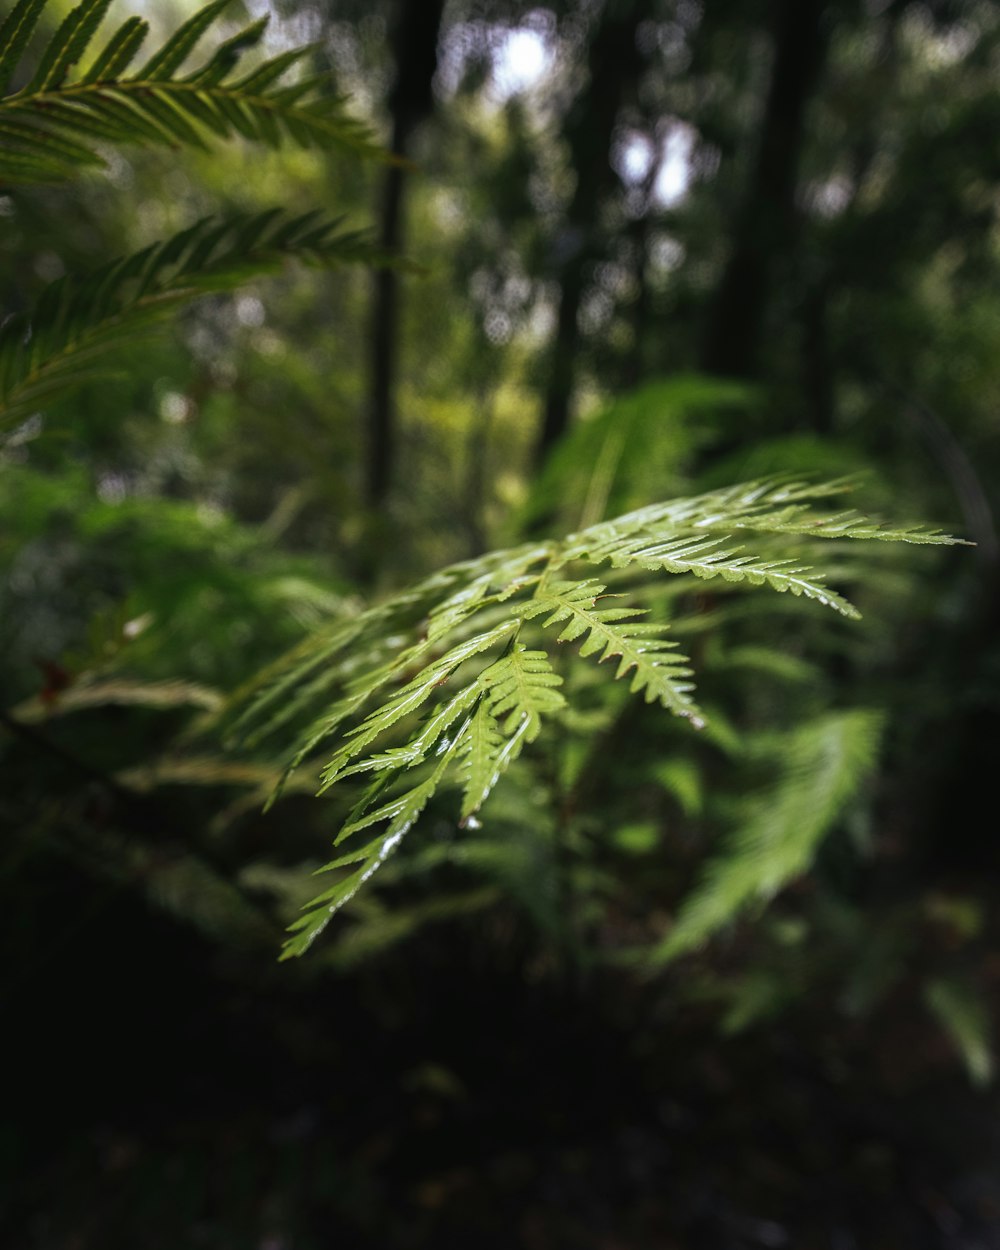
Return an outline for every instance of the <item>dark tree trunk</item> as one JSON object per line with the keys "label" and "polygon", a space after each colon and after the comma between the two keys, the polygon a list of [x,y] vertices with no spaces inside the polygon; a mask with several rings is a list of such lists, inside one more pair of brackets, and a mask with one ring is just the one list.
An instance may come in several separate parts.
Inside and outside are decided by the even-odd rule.
{"label": "dark tree trunk", "polygon": [[808,104],[820,81],[825,54],[824,0],[776,0],[773,73],[761,127],[757,155],[744,206],[735,227],[731,252],[710,309],[702,353],[702,368],[717,375],[753,378],[760,374],[760,353],[771,286],[778,258],[790,246],[795,224],[795,193]]}
{"label": "dark tree trunk", "polygon": [[817,284],[807,292],[802,305],[802,382],[814,433],[825,436],[832,433],[834,424],[834,370],[830,354],[828,316],[829,293],[825,284]]}
{"label": "dark tree trunk", "polygon": [[540,464],[569,425],[580,339],[579,315],[591,268],[603,250],[598,220],[601,201],[615,185],[616,177],[609,161],[618,114],[638,76],[642,61],[636,42],[637,27],[649,8],[648,0],[608,0],[593,33],[588,50],[588,85],[574,104],[566,123],[566,134],[576,185],[558,243],[564,255],[560,276],[560,290],[557,323],[536,458]]}
{"label": "dark tree trunk", "polygon": [[[373,282],[370,393],[367,454],[366,495],[370,506],[379,507],[388,492],[395,456],[395,423],[394,388],[397,356],[399,299],[398,277],[393,269],[385,268],[375,270]],[[383,183],[378,242],[386,251],[399,252],[403,243],[404,169],[393,165],[386,172]],[[405,134],[397,123],[394,127],[392,150],[401,155],[405,152]]]}
{"label": "dark tree trunk", "polygon": [[[396,420],[394,398],[399,332],[399,278],[393,269],[380,269],[375,272],[372,311],[370,397],[366,473],[366,500],[372,508],[380,507],[388,494],[395,466]],[[392,126],[391,151],[404,158],[407,154],[414,129],[433,112],[433,80],[437,67],[437,45],[444,0],[399,0],[391,42],[396,69],[395,84],[389,99]],[[379,232],[379,244],[389,252],[401,252],[405,237],[406,170],[401,164],[387,168],[382,191]]]}

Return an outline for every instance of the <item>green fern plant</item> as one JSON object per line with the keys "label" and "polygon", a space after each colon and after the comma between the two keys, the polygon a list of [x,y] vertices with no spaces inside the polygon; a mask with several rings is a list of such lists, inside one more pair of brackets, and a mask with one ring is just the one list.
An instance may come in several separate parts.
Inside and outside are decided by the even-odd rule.
{"label": "green fern plant", "polygon": [[[566,708],[558,644],[578,644],[579,657],[611,662],[609,678],[628,679],[631,691],[702,728],[706,722],[693,696],[692,670],[662,622],[648,622],[641,594],[650,573],[679,575],[689,584],[715,579],[722,587],[758,586],[811,599],[852,619],[857,609],[802,560],[801,540],[854,538],[937,544],[955,541],[934,529],[884,526],[852,510],[821,513],[810,505],[845,490],[848,484],[764,481],[648,507],[557,540],[532,544],[453,566],[365,613],[339,621],[295,650],[240,696],[236,734],[253,746],[301,717],[307,721],[289,753],[286,777],[332,738],[338,743],[320,770],[320,794],[349,782],[362,785],[335,842],[347,848],[320,871],[337,875],[295,923],[283,956],[302,955],[335,915],[393,854],[439,790],[451,782],[460,790],[459,819],[469,823],[509,766]],[[792,836],[784,856],[784,878],[803,866],[828,814],[824,809],[816,829]],[[757,535],[760,554],[734,544],[729,535],[742,531]],[[828,807],[842,799],[844,770],[834,769]],[[760,884],[737,866],[741,902]],[[688,921],[688,938],[699,941],[713,925]],[[800,789],[787,792],[790,823],[799,811]],[[589,577],[587,568],[610,563],[610,581]],[[746,834],[746,855],[767,831]],[[630,604],[621,592],[632,585],[639,600]]]}

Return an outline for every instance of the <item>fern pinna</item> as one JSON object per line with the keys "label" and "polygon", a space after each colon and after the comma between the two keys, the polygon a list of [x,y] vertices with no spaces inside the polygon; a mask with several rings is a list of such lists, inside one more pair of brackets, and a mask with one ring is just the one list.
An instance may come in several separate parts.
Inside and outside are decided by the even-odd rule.
{"label": "fern pinna", "polygon": [[[332,739],[337,744],[321,769],[319,793],[353,782],[361,788],[335,842],[343,851],[320,871],[335,877],[294,924],[283,957],[303,954],[335,914],[395,851],[439,789],[450,783],[459,790],[455,813],[462,824],[474,818],[503,773],[566,707],[558,643],[609,667],[610,678],[627,678],[633,692],[702,728],[704,721],[693,694],[692,671],[662,622],[648,622],[645,607],[622,596],[629,583],[655,573],[757,586],[807,597],[850,618],[859,613],[789,546],[803,539],[871,539],[936,544],[956,541],[934,529],[880,525],[853,510],[819,513],[810,504],[847,488],[843,482],[820,486],[767,480],[646,508],[554,541],[539,542],[452,566],[383,604],[336,623],[301,646],[239,697],[236,734],[252,746],[303,717],[306,723],[289,753],[286,776]],[[733,543],[732,532],[756,533],[760,555]],[[610,563],[609,579],[597,580],[584,570]]]}
{"label": "fern pinna", "polygon": [[124,345],[158,327],[181,306],[207,294],[229,290],[243,281],[273,272],[289,260],[331,267],[351,263],[383,264],[389,259],[361,232],[345,229],[342,222],[314,211],[297,216],[276,209],[203,220],[167,239],[120,258],[84,276],[68,275],[47,286],[33,308],[9,317],[0,328],[0,429],[25,419],[42,407],[109,371],[109,361],[119,360]]}
{"label": "fern pinna", "polygon": [[[364,125],[345,112],[343,99],[330,92],[328,74],[307,75],[289,83],[287,73],[311,53],[310,46],[288,50],[239,74],[246,52],[260,43],[269,19],[263,17],[224,40],[202,66],[183,75],[180,71],[202,37],[232,5],[232,0],[215,0],[197,12],[136,68],[132,68],[148,36],[149,23],[139,16],[127,19],[96,51],[91,49],[112,0],[83,0],[66,17],[43,50],[29,79],[17,90],[0,98],[0,182],[59,182],[90,166],[104,164],[98,150],[102,143],[207,147],[212,138],[243,137],[275,148],[285,142],[304,148],[339,149],[369,156],[381,152]],[[20,0],[0,25],[0,95],[14,79],[48,0]]]}

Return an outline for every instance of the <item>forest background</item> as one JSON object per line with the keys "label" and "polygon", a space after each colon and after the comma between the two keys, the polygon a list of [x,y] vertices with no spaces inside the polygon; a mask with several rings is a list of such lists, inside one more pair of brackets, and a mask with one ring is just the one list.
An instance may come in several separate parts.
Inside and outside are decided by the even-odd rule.
{"label": "forest background", "polygon": [[[684,1247],[1000,1247],[1000,1180],[991,1040],[998,990],[994,775],[1000,681],[998,541],[1000,15],[991,3],[898,0],[603,0],[542,6],[492,0],[331,1],[227,8],[199,55],[265,14],[268,55],[311,43],[308,70],[327,74],[398,162],[356,152],[213,142],[209,151],[118,147],[70,183],[0,185],[0,237],[5,315],[33,307],[47,285],[174,235],[206,215],[320,208],[414,264],[284,265],[192,302],[156,337],[121,341],[113,373],[11,417],[0,432],[0,865],[7,948],[1,989],[12,1052],[3,1124],[5,1244],[48,1247]],[[648,604],[694,659],[706,725],[700,730],[566,659],[571,704],[468,821],[445,795],[302,959],[276,963],[283,930],[309,899],[346,809],[303,768],[264,813],[289,742],[233,736],[228,710],[285,648],[447,565],[657,502],[772,476],[779,482],[850,478],[853,506],[959,533],[975,548],[830,543],[826,571],[864,614],[849,621],[805,598],[684,576]],[[161,42],[196,6],[118,4],[111,19],[142,13]],[[41,43],[70,6],[50,5]]]}

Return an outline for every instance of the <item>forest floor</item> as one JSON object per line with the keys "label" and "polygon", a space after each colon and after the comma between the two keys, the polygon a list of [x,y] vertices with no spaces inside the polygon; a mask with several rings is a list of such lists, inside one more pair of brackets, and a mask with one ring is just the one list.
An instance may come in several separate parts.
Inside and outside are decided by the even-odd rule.
{"label": "forest floor", "polygon": [[792,1016],[727,1039],[700,1009],[660,1018],[652,992],[599,980],[570,992],[552,975],[526,980],[522,968],[490,965],[457,933],[441,929],[349,977],[255,984],[245,968],[169,922],[125,900],[89,921],[86,946],[66,941],[6,993],[9,1060],[2,1147],[9,1184],[0,1217],[0,1244],[20,1250],[176,1250],[185,1246],[225,1250],[389,1250],[431,1247],[435,1250],[754,1250],[989,1250],[1000,1245],[1000,1136],[995,1095],[973,1092],[958,1064],[918,1062],[904,1026],[832,1033],[826,1004],[806,1004]]}

